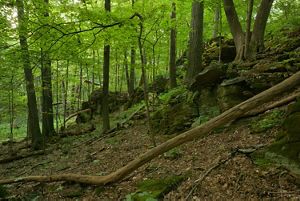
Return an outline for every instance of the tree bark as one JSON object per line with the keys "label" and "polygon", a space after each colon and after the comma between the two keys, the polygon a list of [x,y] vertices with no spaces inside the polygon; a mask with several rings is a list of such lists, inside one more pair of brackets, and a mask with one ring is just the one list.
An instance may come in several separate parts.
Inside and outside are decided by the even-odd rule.
{"label": "tree bark", "polygon": [[156,157],[173,148],[185,143],[196,139],[203,138],[211,134],[212,130],[218,127],[231,122],[246,114],[249,111],[264,103],[269,101],[279,96],[288,91],[299,87],[300,83],[300,71],[294,75],[273,87],[247,100],[224,112],[218,116],[199,126],[183,133],[151,149],[118,170],[106,176],[96,176],[72,174],[67,174],[48,176],[32,176],[13,179],[8,179],[0,180],[0,184],[6,184],[22,182],[29,182],[33,181],[38,182],[47,182],[68,181],[93,185],[104,185],[114,183],[119,181],[140,167]]}
{"label": "tree bark", "polygon": [[220,30],[220,26],[218,25],[220,25],[221,13],[221,5],[219,1],[218,0],[215,10],[214,23],[213,36],[211,37],[216,38],[217,38],[219,34]]}
{"label": "tree bark", "polygon": [[[109,93],[109,77],[110,59],[110,45],[106,44],[104,47],[104,55],[103,74],[103,89],[102,108],[103,126],[103,133],[104,133],[110,130],[109,108],[108,105],[109,105],[108,101]],[[111,10],[111,4],[110,0],[105,0],[105,8],[106,12],[110,12]],[[106,42],[108,42],[107,39]]]}
{"label": "tree bark", "polygon": [[[176,19],[176,5],[174,1],[172,4],[172,8],[171,19],[172,27],[170,33],[170,53],[169,68],[170,82],[170,86],[171,88],[175,88],[177,86],[176,79],[176,29],[175,25]],[[154,62],[155,64],[155,61]]]}
{"label": "tree bark", "polygon": [[[255,19],[254,26],[249,45],[247,45],[247,50],[245,50],[245,34],[242,29],[241,25],[238,18],[236,10],[234,5],[233,0],[224,0],[224,7],[228,23],[235,43],[236,51],[236,56],[235,60],[240,61],[244,59],[255,59],[257,53],[263,51],[264,47],[264,35],[268,17],[274,0],[262,0],[260,5]],[[252,5],[250,1],[249,7]],[[247,14],[250,15],[250,13]]]}
{"label": "tree bark", "polygon": [[258,10],[254,24],[253,31],[250,42],[249,47],[249,51],[248,49],[247,59],[255,59],[258,52],[262,52],[264,49],[264,36],[268,18],[274,0],[262,0],[260,6]]}
{"label": "tree bark", "polygon": [[244,57],[246,58],[248,54],[249,47],[249,43],[251,38],[251,26],[252,18],[253,6],[254,0],[248,0],[247,16],[246,23],[245,41],[245,46]]}
{"label": "tree bark", "polygon": [[17,8],[19,27],[19,37],[21,49],[21,54],[22,58],[26,84],[27,97],[28,115],[28,131],[32,137],[32,145],[33,149],[41,149],[43,146],[43,138],[40,131],[38,113],[37,106],[35,89],[34,84],[34,80],[32,71],[30,63],[30,57],[28,49],[27,36],[27,21],[26,17],[24,13],[24,5],[23,0],[17,0],[16,2]]}
{"label": "tree bark", "polygon": [[192,6],[192,12],[191,27],[190,36],[188,58],[188,68],[186,78],[186,80],[189,84],[197,74],[203,70],[202,62],[203,46],[203,20],[204,8],[203,1],[199,2],[201,1],[194,0]]}
{"label": "tree bark", "polygon": [[225,12],[230,29],[231,33],[233,37],[236,49],[236,55],[235,59],[236,61],[240,61],[243,59],[244,51],[244,46],[245,36],[240,23],[239,20],[233,1],[234,0],[224,0],[224,6]]}
{"label": "tree bark", "polygon": [[[43,42],[41,50],[41,68],[42,90],[42,132],[43,136],[48,137],[46,138],[53,136],[55,133],[54,124],[53,117],[54,119],[53,112],[53,104],[52,83],[51,63],[50,52],[46,51],[44,47],[47,40],[47,33],[46,35],[45,42]],[[49,0],[44,0],[45,7],[44,18],[48,19],[49,15],[49,10],[48,12],[49,4]]]}

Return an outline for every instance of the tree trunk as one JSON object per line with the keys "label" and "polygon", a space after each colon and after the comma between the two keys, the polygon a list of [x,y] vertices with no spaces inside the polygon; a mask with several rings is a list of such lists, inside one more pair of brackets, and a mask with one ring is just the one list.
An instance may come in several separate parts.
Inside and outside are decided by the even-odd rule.
{"label": "tree trunk", "polygon": [[[51,60],[50,55],[48,51],[44,50],[43,46],[46,46],[43,44],[42,48],[41,49],[41,68],[42,90],[42,135],[48,138],[54,135],[55,133],[53,117],[53,102],[52,85]],[[48,12],[49,4],[49,0],[44,0],[46,10],[44,13],[44,17],[47,19],[49,16],[49,10]],[[46,38],[44,43],[46,42],[47,38],[47,34],[46,33]]]}
{"label": "tree trunk", "polygon": [[196,0],[194,0],[192,6],[192,13],[191,26],[189,46],[188,68],[186,78],[187,82],[190,83],[197,74],[203,70],[202,62],[203,44],[203,20],[204,8],[203,1],[200,2]]}
{"label": "tree trunk", "polygon": [[52,89],[52,85],[51,60],[48,52],[47,52],[42,49],[41,52],[41,64],[42,62],[41,69],[42,89],[42,134],[46,137],[50,137],[54,135],[55,133],[53,118],[53,100]]}
{"label": "tree trunk", "polygon": [[[242,29],[241,25],[238,18],[236,10],[234,5],[233,0],[224,0],[224,7],[228,23],[235,43],[236,51],[236,56],[235,60],[240,61],[244,59],[255,59],[257,53],[263,51],[264,47],[264,36],[267,20],[274,0],[262,0],[258,10],[254,24],[254,26],[249,45],[247,45],[247,50],[245,50],[245,34]],[[251,5],[251,1],[249,7],[249,9]],[[250,11],[250,9],[247,10]],[[247,14],[250,15],[250,13]]]}
{"label": "tree trunk", "polygon": [[66,76],[65,81],[62,82],[65,83],[64,88],[64,119],[63,126],[64,130],[66,128],[66,124],[67,110],[68,95],[69,81],[69,60],[67,60],[66,72]]}
{"label": "tree trunk", "polygon": [[105,176],[95,176],[72,174],[68,174],[48,176],[32,176],[20,178],[0,180],[0,184],[6,184],[22,182],[29,182],[33,181],[38,182],[49,182],[68,181],[93,185],[104,185],[114,183],[119,181],[143,165],[160,155],[176,147],[185,143],[196,139],[203,138],[211,134],[211,131],[223,125],[231,122],[241,117],[251,110],[256,108],[257,106],[272,100],[273,99],[292,89],[299,87],[300,83],[300,72],[298,72],[282,82],[271,88],[247,100],[224,112],[218,116],[201,125],[183,133],[153,148],[114,172]]}
{"label": "tree trunk", "polygon": [[251,38],[251,24],[252,18],[253,6],[254,0],[248,0],[247,17],[246,21],[246,25],[245,42],[245,46],[244,57],[246,58],[248,54],[249,47],[249,43]]}
{"label": "tree trunk", "polygon": [[[109,109],[109,106],[108,108],[109,102],[108,103],[109,93],[109,77],[110,59],[110,45],[107,45],[107,43],[104,47],[104,56],[103,75],[103,89],[102,108],[103,126],[103,133],[104,133],[110,130]],[[106,12],[110,12],[111,10],[111,4],[110,0],[105,0],[105,8]]]}
{"label": "tree trunk", "polygon": [[138,43],[140,56],[142,71],[142,73],[140,83],[142,83],[142,84],[144,91],[144,99],[146,108],[146,112],[148,128],[148,134],[150,135],[153,146],[156,146],[156,141],[154,135],[154,134],[152,131],[150,111],[149,104],[148,84],[147,82],[146,67],[145,50],[143,47],[142,41],[143,27],[143,19],[140,15],[139,17],[140,21],[140,31],[138,39]]}
{"label": "tree trunk", "polygon": [[27,40],[27,21],[26,17],[24,13],[24,5],[23,0],[17,0],[16,2],[18,15],[19,31],[19,37],[21,49],[21,53],[22,57],[26,84],[27,97],[28,115],[28,131],[32,137],[32,145],[33,149],[41,149],[43,146],[43,140],[40,129],[39,124],[38,112],[37,107],[36,96],[34,84],[34,80],[30,62],[28,47]]}
{"label": "tree trunk", "polygon": [[130,67],[130,77],[129,81],[130,79],[129,85],[130,83],[128,90],[130,96],[132,96],[134,92],[135,86],[135,73],[136,57],[136,51],[134,47],[131,48],[130,56],[131,60]]}
{"label": "tree trunk", "polygon": [[170,33],[170,59],[169,64],[170,82],[170,86],[171,88],[175,88],[177,86],[176,79],[176,29],[175,25],[176,19],[176,5],[174,1],[172,4],[172,10],[171,17],[172,27]]}
{"label": "tree trunk", "polygon": [[244,46],[245,36],[240,23],[239,20],[233,1],[234,0],[224,0],[224,6],[225,12],[230,29],[231,33],[233,37],[236,49],[236,55],[235,59],[236,61],[240,61],[243,59],[244,51]]}
{"label": "tree trunk", "polygon": [[213,36],[211,37],[216,38],[217,38],[219,34],[220,30],[220,22],[221,16],[220,18],[221,12],[221,5],[219,1],[220,0],[218,0],[215,10],[214,23]]}
{"label": "tree trunk", "polygon": [[260,6],[258,10],[254,24],[253,31],[250,42],[249,46],[249,50],[246,52],[248,53],[246,58],[249,59],[255,59],[258,52],[262,52],[264,49],[264,36],[267,22],[270,11],[274,0],[262,0]]}
{"label": "tree trunk", "polygon": [[127,49],[125,49],[124,52],[124,65],[125,73],[127,88],[128,94],[130,95],[129,91],[130,87],[130,76],[129,71],[128,60],[127,53]]}

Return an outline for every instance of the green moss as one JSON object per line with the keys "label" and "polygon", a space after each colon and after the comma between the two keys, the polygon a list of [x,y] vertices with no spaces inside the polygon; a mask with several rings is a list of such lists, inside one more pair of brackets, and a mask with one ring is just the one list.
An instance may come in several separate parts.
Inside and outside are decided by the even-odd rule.
{"label": "green moss", "polygon": [[164,102],[162,103],[168,104],[177,99],[181,96],[187,93],[187,89],[181,86],[173,89],[172,89],[166,93],[163,94],[159,96],[159,99]]}
{"label": "green moss", "polygon": [[107,139],[106,138],[105,143],[112,145],[118,145],[119,143],[119,139],[116,137],[112,137]]}
{"label": "green moss", "polygon": [[126,196],[126,200],[129,201],[151,201],[161,199],[164,195],[172,190],[177,187],[180,183],[186,179],[186,176],[179,176],[175,175],[166,178],[160,179],[150,179],[143,181],[138,184],[137,183],[138,190],[134,193],[132,193]]}
{"label": "green moss", "polygon": [[250,125],[252,131],[255,133],[260,133],[272,128],[276,126],[280,126],[281,125],[283,121],[282,117],[284,112],[278,109],[276,109],[272,111],[271,112],[264,115],[260,118],[253,120]]}
{"label": "green moss", "polygon": [[300,160],[299,156],[300,150],[300,142],[298,142],[292,143],[288,142],[287,137],[277,141],[267,148],[261,151],[256,152],[251,155],[255,164],[262,166],[274,166],[274,164],[280,166],[282,166],[286,168],[295,173],[300,174]]}
{"label": "green moss", "polygon": [[7,187],[2,186],[1,184],[0,187],[0,198],[4,198],[8,196],[9,194],[6,188]]}
{"label": "green moss", "polygon": [[178,148],[174,148],[170,150],[169,151],[164,153],[164,158],[168,159],[173,160],[180,158],[182,155],[182,153],[180,149]]}

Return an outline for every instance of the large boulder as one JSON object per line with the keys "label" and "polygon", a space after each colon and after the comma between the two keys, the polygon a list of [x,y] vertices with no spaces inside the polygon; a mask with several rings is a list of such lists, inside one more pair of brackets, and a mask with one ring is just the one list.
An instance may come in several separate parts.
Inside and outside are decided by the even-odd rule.
{"label": "large boulder", "polygon": [[217,63],[212,63],[201,72],[197,75],[195,77],[193,81],[190,86],[190,89],[193,91],[199,91],[205,88],[212,87],[218,85],[225,77],[225,70],[222,65],[221,65]]}
{"label": "large boulder", "polygon": [[238,77],[236,78],[235,78],[223,81],[219,86],[217,90],[217,94],[218,104],[221,111],[223,112],[242,102],[247,99],[252,95],[249,91],[248,89],[249,89],[245,80],[243,77]]}

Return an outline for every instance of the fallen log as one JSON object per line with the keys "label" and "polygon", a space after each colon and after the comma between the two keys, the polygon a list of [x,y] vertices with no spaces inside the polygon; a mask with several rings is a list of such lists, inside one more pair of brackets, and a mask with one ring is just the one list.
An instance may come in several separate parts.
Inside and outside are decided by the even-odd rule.
{"label": "fallen log", "polygon": [[275,103],[267,104],[266,105],[254,110],[252,110],[246,113],[242,118],[248,117],[255,116],[259,114],[264,113],[266,111],[279,107],[290,103],[291,102],[296,100],[296,98],[300,97],[300,91],[298,90],[294,93],[284,98],[274,102]]}
{"label": "fallen log", "polygon": [[21,155],[15,155],[8,158],[5,158],[0,160],[0,164],[8,163],[13,161],[22,159],[38,155],[41,155],[45,153],[43,150],[38,151],[34,152]]}
{"label": "fallen log", "polygon": [[239,104],[216,117],[201,125],[183,133],[151,149],[121,168],[116,171],[105,176],[96,176],[73,174],[66,174],[46,176],[33,176],[10,179],[6,179],[0,180],[0,184],[8,184],[22,182],[50,182],[67,181],[86,184],[93,185],[107,185],[119,181],[140,167],[156,157],[173,148],[195,139],[203,138],[209,135],[213,129],[231,122],[244,115],[249,111],[264,103],[269,101],[289,90],[296,88],[300,85],[300,71],[289,78],[269,89]]}

